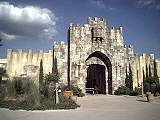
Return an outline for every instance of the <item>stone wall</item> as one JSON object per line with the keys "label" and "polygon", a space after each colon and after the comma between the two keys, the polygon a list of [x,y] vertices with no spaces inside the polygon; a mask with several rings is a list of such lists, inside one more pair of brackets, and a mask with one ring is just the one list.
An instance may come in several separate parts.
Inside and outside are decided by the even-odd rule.
{"label": "stone wall", "polygon": [[[31,49],[27,52],[25,52],[21,49],[20,49],[16,52],[15,53],[12,49],[8,49],[7,54],[7,60],[8,60],[6,69],[9,76],[9,77],[20,76],[31,76],[35,78],[33,79],[38,79],[40,62],[42,58],[43,64],[43,70],[44,74],[49,74],[47,73],[52,72],[53,53],[52,49],[47,52],[43,52],[42,50],[35,52],[34,53]],[[61,82],[67,84],[67,46],[64,42],[60,41],[62,42],[54,42],[54,57],[55,55],[57,59],[57,65],[59,72],[61,76]]]}
{"label": "stone wall", "polygon": [[7,73],[9,76],[10,77],[23,75],[32,76],[38,76],[36,77],[38,80],[39,69],[41,58],[43,61],[43,69],[44,73],[48,73],[52,71],[52,50],[48,50],[50,51],[47,53],[45,53],[41,50],[37,52],[32,53],[34,52],[31,49],[27,52],[25,52],[21,49],[20,48],[17,52],[13,52],[13,50],[12,49],[8,49],[7,54],[7,59],[8,61],[6,71],[7,69]]}
{"label": "stone wall", "polygon": [[62,83],[67,84],[67,59],[68,55],[67,52],[68,46],[67,48],[66,42],[65,44],[62,40],[61,42],[54,42],[54,56],[56,56],[57,60],[58,72],[60,73],[61,77],[61,82],[64,82]]}
{"label": "stone wall", "polygon": [[149,67],[150,65],[152,75],[153,77],[154,71],[154,55],[152,54],[143,54],[141,55],[135,55],[133,59],[133,62],[131,66],[132,66],[132,71],[133,75],[134,85],[132,86],[137,87],[142,84],[143,80],[143,74],[146,75],[146,70],[147,68],[149,73]]}

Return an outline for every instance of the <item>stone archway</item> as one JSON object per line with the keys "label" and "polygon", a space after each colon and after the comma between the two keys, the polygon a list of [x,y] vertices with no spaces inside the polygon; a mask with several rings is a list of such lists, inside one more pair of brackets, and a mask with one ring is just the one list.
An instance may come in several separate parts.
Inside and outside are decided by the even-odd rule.
{"label": "stone archway", "polygon": [[[106,94],[106,81],[105,77],[106,75],[105,73],[106,69],[105,71],[105,67],[104,65],[96,64],[90,64],[87,70],[87,77],[86,88],[95,88],[95,85],[98,89],[98,94]],[[88,92],[90,93],[89,90]]]}
{"label": "stone archway", "polygon": [[99,51],[96,51],[94,52],[88,56],[88,57],[85,61],[85,62],[91,58],[93,57],[97,57],[98,58],[102,61],[103,61],[103,62],[105,65],[108,71],[108,82],[107,80],[108,84],[108,94],[112,94],[112,65],[110,60],[106,55]]}

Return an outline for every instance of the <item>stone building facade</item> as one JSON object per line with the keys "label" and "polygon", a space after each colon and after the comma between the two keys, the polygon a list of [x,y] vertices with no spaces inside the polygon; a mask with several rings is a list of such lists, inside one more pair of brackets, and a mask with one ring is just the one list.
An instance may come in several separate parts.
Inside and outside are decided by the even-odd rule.
{"label": "stone building facade", "polygon": [[[129,46],[124,45],[123,38],[123,27],[114,27],[110,28],[106,20],[100,18],[94,17],[95,18],[89,17],[88,19],[88,23],[83,25],[75,24],[70,24],[68,33],[69,37],[69,45],[68,43],[70,56],[68,63],[70,60],[70,79],[71,83],[75,83],[81,88],[85,91],[85,87],[91,87],[98,86],[102,93],[107,93],[112,94],[115,89],[119,86],[125,83],[126,72],[126,68],[128,69],[130,63],[133,74],[133,86],[134,88],[141,84],[143,80],[143,69],[146,74],[146,66],[150,66],[153,75],[153,67],[154,55],[149,55],[145,54],[141,55],[135,55],[133,51],[133,46],[129,45]],[[105,66],[103,71],[103,67],[97,66],[99,65]],[[105,81],[102,80],[105,79]]]}
{"label": "stone building facade", "polygon": [[[61,74],[61,82],[67,84],[67,80],[69,80],[71,84],[77,85],[79,87],[85,92],[86,88],[91,88],[97,86],[100,90],[102,94],[112,94],[114,90],[116,90],[120,85],[124,85],[126,75],[126,71],[130,63],[133,74],[133,84],[134,88],[141,84],[143,80],[143,70],[146,74],[146,66],[150,66],[153,75],[154,64],[153,66],[154,59],[154,55],[152,54],[135,55],[133,50],[133,46],[129,45],[129,46],[124,45],[123,38],[123,27],[115,27],[109,28],[107,21],[101,18],[93,17],[95,18],[89,17],[87,24],[81,25],[71,23],[68,30],[68,46],[63,42],[54,42],[54,54],[57,58],[58,66],[59,73]],[[40,60],[43,59],[43,65],[44,73],[48,73],[52,71],[53,52],[51,49],[47,54],[42,51],[35,52],[33,53],[30,49],[27,53],[20,49],[17,53],[10,49],[8,49],[7,58],[7,67],[6,67],[8,75],[11,77],[19,75],[23,75],[34,76],[38,79]],[[156,59],[157,65],[157,71],[160,78],[160,61]]]}

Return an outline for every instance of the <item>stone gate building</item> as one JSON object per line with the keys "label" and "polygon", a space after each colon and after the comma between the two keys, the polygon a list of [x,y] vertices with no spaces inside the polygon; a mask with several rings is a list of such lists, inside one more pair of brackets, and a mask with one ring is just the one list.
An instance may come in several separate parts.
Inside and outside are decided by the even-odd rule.
{"label": "stone gate building", "polygon": [[[114,27],[110,28],[106,20],[100,18],[94,17],[95,18],[89,17],[87,24],[82,25],[74,24],[70,24],[68,31],[68,46],[63,42],[54,42],[54,54],[57,58],[58,62],[58,69],[61,75],[61,82],[67,85],[67,80],[69,80],[71,84],[77,85],[79,87],[85,92],[86,88],[92,88],[97,85],[100,93],[105,94],[112,94],[114,90],[116,90],[120,85],[124,85],[126,74],[126,68],[127,70],[130,63],[133,75],[133,86],[134,88],[141,84],[143,80],[143,71],[146,75],[146,66],[149,67],[150,65],[152,74],[153,74],[154,64],[153,66],[154,58],[154,54],[149,54],[135,55],[133,50],[133,46],[129,45],[129,46],[124,45],[123,38],[123,31],[122,27]],[[9,48],[7,55],[7,72],[9,75],[11,77],[19,75],[34,76],[34,78],[38,78],[39,69],[39,65],[41,58],[43,61],[44,74],[52,71],[53,50],[51,50],[47,53],[40,51],[33,53],[31,49],[29,52],[23,52],[23,50],[18,50],[18,52],[14,52]],[[160,61],[156,59],[158,76],[160,77]]]}

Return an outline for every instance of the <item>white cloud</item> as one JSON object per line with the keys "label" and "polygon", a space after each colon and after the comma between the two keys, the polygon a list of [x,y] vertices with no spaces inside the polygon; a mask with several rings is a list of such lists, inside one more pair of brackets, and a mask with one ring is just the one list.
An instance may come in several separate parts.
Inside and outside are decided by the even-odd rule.
{"label": "white cloud", "polygon": [[103,1],[104,0],[91,0],[90,3],[90,4],[98,7],[98,8],[102,8],[102,9],[107,7],[105,5]]}
{"label": "white cloud", "polygon": [[103,0],[90,0],[89,4],[93,6],[101,9],[105,9],[111,11],[113,11],[117,9],[115,7],[111,7],[111,6],[105,4]]}
{"label": "white cloud", "polygon": [[107,8],[111,11],[116,10],[116,8],[112,7]]}
{"label": "white cloud", "polygon": [[158,0],[138,0],[137,5],[138,3],[138,6],[145,8],[154,9],[159,10],[160,8],[160,1]]}
{"label": "white cloud", "polygon": [[2,39],[11,40],[16,39],[16,36],[15,35],[11,35],[1,32],[0,31],[0,36]]}
{"label": "white cloud", "polygon": [[12,5],[7,2],[0,2],[0,37],[3,39],[16,39],[17,37],[34,38],[45,39],[49,39],[53,37],[55,35],[56,31],[56,24],[57,18],[52,11],[49,10],[49,9],[32,6],[26,6],[24,7],[20,6],[16,6]]}

